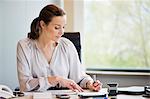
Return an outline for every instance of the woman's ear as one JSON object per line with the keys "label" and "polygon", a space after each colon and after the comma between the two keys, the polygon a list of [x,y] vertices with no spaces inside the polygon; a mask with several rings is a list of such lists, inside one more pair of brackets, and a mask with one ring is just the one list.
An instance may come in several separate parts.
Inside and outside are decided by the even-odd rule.
{"label": "woman's ear", "polygon": [[44,21],[42,19],[40,22],[40,25],[42,29],[45,28],[46,25]]}

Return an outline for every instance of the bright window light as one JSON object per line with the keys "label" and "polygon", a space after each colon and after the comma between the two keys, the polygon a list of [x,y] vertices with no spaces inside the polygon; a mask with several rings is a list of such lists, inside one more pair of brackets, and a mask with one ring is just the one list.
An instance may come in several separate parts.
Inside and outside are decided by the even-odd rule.
{"label": "bright window light", "polygon": [[150,0],[85,0],[84,5],[84,23],[84,42],[83,46],[84,48],[83,53],[83,57],[84,63],[87,67],[98,68],[112,68],[133,69],[150,69]]}

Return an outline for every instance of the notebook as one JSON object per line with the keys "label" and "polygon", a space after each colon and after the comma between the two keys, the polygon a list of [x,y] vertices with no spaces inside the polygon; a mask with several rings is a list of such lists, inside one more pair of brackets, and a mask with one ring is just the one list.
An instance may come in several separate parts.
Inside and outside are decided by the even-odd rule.
{"label": "notebook", "polygon": [[99,92],[87,91],[77,93],[79,97],[85,98],[92,97],[106,97],[108,93],[106,89],[101,89]]}

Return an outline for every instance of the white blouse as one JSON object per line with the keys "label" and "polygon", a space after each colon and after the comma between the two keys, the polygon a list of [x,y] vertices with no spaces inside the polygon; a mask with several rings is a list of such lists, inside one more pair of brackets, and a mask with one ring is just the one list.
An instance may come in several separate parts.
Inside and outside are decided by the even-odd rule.
{"label": "white blouse", "polygon": [[36,41],[37,40],[32,40],[28,38],[23,39],[18,42],[17,47],[17,65],[18,77],[21,91],[31,91],[33,90],[42,91],[46,90],[51,87],[55,87],[57,85],[51,85],[48,81],[47,77],[50,76],[60,76],[64,78],[68,78],[74,80],[77,84],[78,82],[81,87],[85,88],[86,86],[87,81],[92,80],[92,78],[88,75],[85,74],[85,70],[83,66],[82,67],[76,50],[76,49],[71,41],[65,38],[61,37],[54,51],[50,64],[49,65],[44,55],[38,47]]}

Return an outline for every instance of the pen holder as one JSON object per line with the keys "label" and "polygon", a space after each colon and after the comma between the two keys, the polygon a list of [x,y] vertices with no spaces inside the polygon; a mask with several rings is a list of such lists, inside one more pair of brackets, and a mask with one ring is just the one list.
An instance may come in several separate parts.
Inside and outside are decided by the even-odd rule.
{"label": "pen holder", "polygon": [[118,92],[117,87],[118,89],[118,83],[112,83],[114,82],[106,84],[108,85],[108,96],[116,96]]}
{"label": "pen holder", "polygon": [[145,86],[144,89],[144,93],[150,95],[150,86]]}
{"label": "pen holder", "polygon": [[144,88],[144,92],[143,97],[147,97],[150,98],[150,86],[145,86]]}

